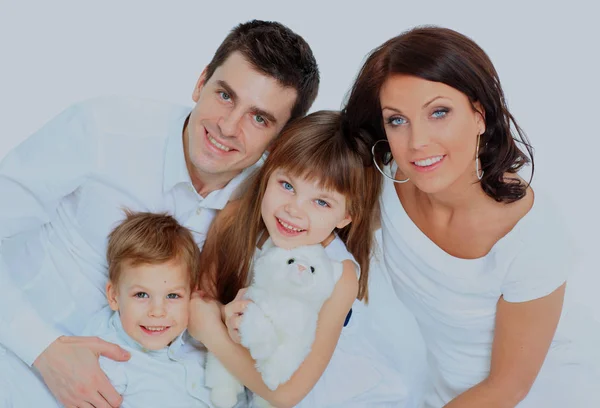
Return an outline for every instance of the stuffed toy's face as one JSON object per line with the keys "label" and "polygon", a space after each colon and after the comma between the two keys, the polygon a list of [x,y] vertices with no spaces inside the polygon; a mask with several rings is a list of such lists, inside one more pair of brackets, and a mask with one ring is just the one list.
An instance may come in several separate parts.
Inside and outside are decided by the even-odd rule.
{"label": "stuffed toy's face", "polygon": [[277,247],[269,247],[256,261],[254,267],[254,285],[264,288],[279,294],[310,301],[323,302],[330,296],[338,279],[341,275],[342,269],[341,263],[330,260],[321,244],[320,245],[304,246],[289,250]]}

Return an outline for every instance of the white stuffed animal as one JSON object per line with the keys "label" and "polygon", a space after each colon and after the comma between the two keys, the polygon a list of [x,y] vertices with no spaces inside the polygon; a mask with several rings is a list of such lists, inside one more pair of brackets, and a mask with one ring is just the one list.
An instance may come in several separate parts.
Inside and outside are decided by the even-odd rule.
{"label": "white stuffed animal", "polygon": [[[324,302],[330,297],[343,269],[342,264],[331,260],[321,245],[304,246],[289,250],[273,246],[269,239],[263,248],[261,255],[254,262],[252,283],[246,294],[246,298],[252,300],[246,308],[239,327],[241,344],[248,348],[265,383],[269,389],[274,390],[281,384],[287,382],[298,368],[311,349],[314,340],[319,312]],[[207,357],[206,370],[206,386],[211,388],[211,400],[218,408],[231,408],[236,404],[238,394],[243,391],[243,387],[220,363],[210,352]],[[270,406],[267,402],[255,396],[254,406],[263,407]]]}

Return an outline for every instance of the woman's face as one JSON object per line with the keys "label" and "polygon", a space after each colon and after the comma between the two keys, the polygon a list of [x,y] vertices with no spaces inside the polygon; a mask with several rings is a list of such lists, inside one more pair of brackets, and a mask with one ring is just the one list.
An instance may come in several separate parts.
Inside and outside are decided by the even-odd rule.
{"label": "woman's face", "polygon": [[[477,136],[485,131],[484,117],[474,109],[467,96],[454,88],[439,82],[428,81],[417,77],[405,75],[392,75],[383,84],[380,94],[380,100],[385,131],[389,142],[393,157],[399,168],[396,178],[403,179],[408,178],[422,191],[428,193],[442,192],[454,185],[463,181],[471,183],[476,179],[476,168],[475,164]],[[479,105],[475,104],[476,109],[483,112]]]}

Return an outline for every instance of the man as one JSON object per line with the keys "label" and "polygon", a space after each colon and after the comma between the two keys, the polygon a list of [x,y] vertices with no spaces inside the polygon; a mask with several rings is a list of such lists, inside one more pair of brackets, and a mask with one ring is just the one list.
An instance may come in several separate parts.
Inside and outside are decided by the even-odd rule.
{"label": "man", "polygon": [[[135,211],[167,211],[195,233],[195,239],[200,247],[216,211],[222,209],[238,185],[246,178],[270,144],[289,120],[305,115],[317,95],[319,80],[318,68],[311,50],[304,40],[286,27],[274,22],[252,21],[233,28],[202,73],[191,96],[196,103],[194,109],[134,99],[100,98],[75,105],[56,117],[6,156],[0,164],[0,284],[4,292],[0,302],[0,366],[11,374],[0,379],[0,404],[41,404],[40,399],[29,399],[42,379],[59,402],[68,407],[118,407],[122,400],[99,368],[98,356],[103,355],[117,361],[125,361],[130,357],[119,347],[97,339],[75,336],[85,325],[87,318],[106,304],[103,292],[107,276],[105,254],[107,233],[124,217],[123,207]],[[48,392],[43,407],[50,406],[52,398]]]}

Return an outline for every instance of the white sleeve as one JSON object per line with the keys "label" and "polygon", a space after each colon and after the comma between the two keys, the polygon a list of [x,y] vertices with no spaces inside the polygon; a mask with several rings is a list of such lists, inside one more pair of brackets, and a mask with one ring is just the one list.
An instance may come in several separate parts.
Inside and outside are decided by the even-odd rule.
{"label": "white sleeve", "polygon": [[[0,246],[5,238],[36,228],[50,221],[58,205],[63,198],[77,189],[95,165],[97,157],[97,138],[80,105],[74,105],[52,120],[14,149],[0,162],[0,235]],[[12,351],[27,364],[32,365],[36,358],[61,334],[40,318],[28,299],[23,296],[18,288],[14,286],[12,277],[20,273],[18,269],[9,269],[5,264],[0,262],[0,286],[4,292],[0,299],[0,344]]]}
{"label": "white sleeve", "polygon": [[575,267],[575,261],[574,250],[566,228],[562,225],[559,214],[553,212],[544,214],[544,217],[537,217],[541,220],[534,224],[520,243],[521,247],[518,253],[510,263],[501,290],[504,299],[509,302],[523,302],[540,298],[549,295],[566,281],[569,274]]}
{"label": "white sleeve", "polygon": [[360,277],[360,266],[351,253],[349,252],[344,243],[337,235],[334,240],[325,247],[325,251],[330,259],[338,262],[342,262],[346,260],[350,260],[355,265],[356,269],[357,277]]}

